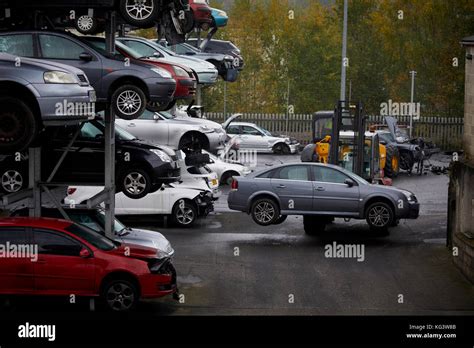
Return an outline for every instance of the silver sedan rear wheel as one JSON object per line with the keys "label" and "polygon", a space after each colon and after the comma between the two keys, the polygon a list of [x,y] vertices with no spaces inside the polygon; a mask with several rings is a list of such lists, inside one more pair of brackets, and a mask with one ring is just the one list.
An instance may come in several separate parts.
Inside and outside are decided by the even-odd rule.
{"label": "silver sedan rear wheel", "polygon": [[278,206],[275,201],[269,198],[263,198],[255,201],[252,206],[251,210],[251,214],[254,221],[258,224],[262,226],[268,226],[273,224],[280,216],[280,210]]}

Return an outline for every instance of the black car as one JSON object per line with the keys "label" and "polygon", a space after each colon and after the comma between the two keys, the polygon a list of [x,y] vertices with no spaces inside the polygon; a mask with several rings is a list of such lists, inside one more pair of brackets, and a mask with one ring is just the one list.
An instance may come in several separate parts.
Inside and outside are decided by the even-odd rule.
{"label": "black car", "polygon": [[176,83],[169,72],[159,67],[135,61],[128,61],[122,56],[117,54],[111,55],[105,51],[93,46],[81,38],[66,32],[34,30],[36,31],[20,31],[0,33],[0,52],[8,53],[18,57],[26,57],[44,59],[73,66],[84,71],[90,83],[97,93],[97,106],[99,110],[103,108],[106,102],[110,102],[117,116],[124,119],[137,119],[144,111],[149,101],[167,105],[172,101],[176,87]]}
{"label": "black car", "polygon": [[238,47],[230,41],[218,40],[214,39],[210,40],[202,40],[200,46],[198,47],[198,42],[197,38],[189,38],[186,42],[194,47],[200,48],[202,52],[218,54],[222,54],[231,56],[239,61],[238,68],[243,70],[244,64],[244,60]]}
{"label": "black car", "polygon": [[[100,119],[84,123],[82,126],[65,126],[49,127],[42,135],[42,182],[49,181],[53,183],[81,183],[100,186],[104,184],[104,123]],[[121,191],[127,196],[134,199],[139,199],[156,190],[163,184],[172,183],[180,180],[180,170],[175,152],[169,148],[157,146],[137,139],[120,127],[116,127],[116,178],[117,192]],[[26,154],[6,156],[0,163],[0,190],[5,193],[17,192],[26,187],[28,183],[28,163]],[[79,134],[67,153],[62,164],[52,178],[48,180],[62,154],[68,149],[68,145],[79,129]]]}

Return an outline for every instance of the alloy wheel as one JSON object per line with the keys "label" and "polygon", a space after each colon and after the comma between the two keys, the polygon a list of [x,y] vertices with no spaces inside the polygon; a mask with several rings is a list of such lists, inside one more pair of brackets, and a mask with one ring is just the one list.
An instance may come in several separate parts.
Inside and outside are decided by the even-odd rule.
{"label": "alloy wheel", "polygon": [[82,15],[84,16],[79,17],[77,21],[77,25],[79,29],[85,32],[87,32],[91,30],[93,26],[94,22],[93,18],[90,17],[86,15]]}
{"label": "alloy wheel", "polygon": [[148,18],[153,12],[154,8],[154,4],[152,0],[126,0],[126,11],[130,17],[136,20],[143,20]]}
{"label": "alloy wheel", "polygon": [[390,220],[390,213],[386,207],[382,206],[375,206],[370,209],[368,216],[370,222],[373,226],[378,227],[383,227],[387,226]]}
{"label": "alloy wheel", "polygon": [[127,191],[129,193],[132,195],[138,195],[142,193],[146,188],[146,178],[141,174],[137,172],[132,172],[127,175],[124,180],[124,187]]}
{"label": "alloy wheel", "polygon": [[135,296],[134,291],[128,284],[119,282],[112,285],[108,290],[106,294],[106,300],[110,308],[117,311],[125,311],[129,309],[133,306],[135,300]]}
{"label": "alloy wheel", "polygon": [[17,171],[15,170],[7,170],[2,176],[1,181],[2,187],[5,191],[9,193],[13,193],[18,191],[22,188],[23,184],[23,178],[21,174]]}
{"label": "alloy wheel", "polygon": [[136,91],[126,90],[119,94],[117,98],[117,108],[124,114],[128,115],[132,115],[138,112],[142,106],[142,101],[139,94]]}
{"label": "alloy wheel", "polygon": [[273,220],[275,215],[275,210],[273,206],[270,203],[266,202],[261,202],[255,206],[255,216],[258,221],[266,224]]}
{"label": "alloy wheel", "polygon": [[182,225],[187,225],[191,224],[194,220],[195,219],[193,210],[192,209],[188,207],[183,207],[185,208],[179,208],[176,213],[176,220]]}

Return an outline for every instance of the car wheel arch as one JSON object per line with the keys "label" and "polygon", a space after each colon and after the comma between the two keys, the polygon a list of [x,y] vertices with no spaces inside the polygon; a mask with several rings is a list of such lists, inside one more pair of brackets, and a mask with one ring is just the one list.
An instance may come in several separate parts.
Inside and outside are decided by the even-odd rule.
{"label": "car wheel arch", "polygon": [[136,286],[139,296],[141,296],[141,290],[140,283],[137,277],[133,274],[128,271],[124,270],[116,270],[110,272],[105,276],[102,279],[100,283],[99,291],[99,295],[102,295],[105,289],[105,286],[110,282],[114,280],[125,280],[130,282],[135,286]]}
{"label": "car wheel arch", "polygon": [[17,82],[11,81],[0,81],[0,94],[4,97],[10,97],[17,98],[18,96],[22,96],[21,99],[25,104],[31,108],[36,119],[36,120],[42,124],[41,112],[37,98],[35,94],[36,91],[32,90],[28,87]]}
{"label": "car wheel arch", "polygon": [[363,209],[362,214],[363,212],[363,218],[365,218],[367,213],[367,209],[369,208],[371,204],[378,202],[382,202],[388,204],[392,210],[395,217],[396,213],[396,204],[393,200],[393,199],[385,195],[373,195],[364,201]]}
{"label": "car wheel arch", "polygon": [[272,199],[277,205],[280,210],[281,206],[280,201],[277,195],[271,192],[258,192],[249,197],[247,204],[247,213],[251,213],[250,212],[252,205],[256,200],[265,198]]}
{"label": "car wheel arch", "polygon": [[135,76],[123,76],[114,80],[110,85],[107,94],[109,99],[111,98],[116,89],[124,85],[129,84],[136,86],[142,90],[147,98],[149,100],[150,96],[148,88],[145,82],[139,78]]}

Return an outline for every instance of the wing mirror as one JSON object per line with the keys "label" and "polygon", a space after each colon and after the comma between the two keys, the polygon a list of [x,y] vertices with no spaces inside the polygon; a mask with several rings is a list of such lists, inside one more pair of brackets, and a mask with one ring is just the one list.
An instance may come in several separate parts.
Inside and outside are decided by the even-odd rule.
{"label": "wing mirror", "polygon": [[159,115],[155,113],[153,116],[153,118],[155,121],[159,121],[160,120],[160,116]]}
{"label": "wing mirror", "polygon": [[347,178],[344,182],[347,186],[348,184],[348,187],[352,187],[356,184],[355,183],[352,179]]}
{"label": "wing mirror", "polygon": [[79,253],[79,256],[82,258],[88,258],[92,256],[90,252],[87,248],[82,248]]}
{"label": "wing mirror", "polygon": [[86,52],[82,52],[79,56],[79,59],[83,61],[89,62],[92,61],[93,57],[90,53]]}

